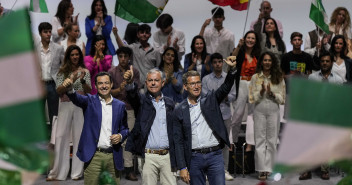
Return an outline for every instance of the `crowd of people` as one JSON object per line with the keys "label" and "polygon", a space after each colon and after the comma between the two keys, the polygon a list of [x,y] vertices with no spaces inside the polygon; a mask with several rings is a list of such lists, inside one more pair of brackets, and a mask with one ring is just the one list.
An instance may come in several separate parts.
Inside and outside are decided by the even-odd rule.
{"label": "crowd of people", "polygon": [[[85,20],[86,43],[81,38],[78,16],[73,16],[74,8],[70,0],[61,0],[58,5],[57,12],[50,23],[42,22],[38,27],[40,38],[35,44],[40,61],[41,77],[46,89],[46,96],[49,118],[48,131],[54,136],[54,160],[46,181],[66,180],[69,172],[72,180],[84,179],[85,184],[97,184],[100,172],[107,169],[119,185],[123,169],[126,180],[138,181],[134,168],[134,159],[138,157],[138,168],[142,178],[142,184],[149,185],[160,183],[166,185],[177,184],[177,173],[184,182],[197,185],[206,183],[206,178],[211,185],[225,184],[225,180],[235,179],[228,171],[229,152],[235,148],[243,120],[247,120],[246,129],[246,151],[255,150],[255,169],[258,173],[258,179],[266,180],[273,170],[273,163],[277,148],[281,117],[288,118],[289,96],[290,80],[294,76],[340,84],[348,84],[352,82],[352,39],[350,15],[345,7],[337,7],[332,14],[328,34],[317,28],[312,29],[306,36],[303,51],[303,33],[292,32],[290,38],[293,50],[288,52],[282,37],[284,32],[281,22],[271,16],[272,9],[269,1],[262,1],[258,18],[252,22],[250,28],[235,48],[233,31],[222,27],[226,12],[221,8],[217,7],[208,12],[213,16],[201,25],[199,35],[194,36],[190,47],[192,51],[185,55],[185,33],[173,27],[173,17],[169,14],[163,14],[155,21],[158,31],[153,34],[153,43],[149,40],[152,36],[151,27],[147,24],[129,23],[123,38],[120,37],[118,28],[113,26],[111,18],[103,0],[92,0],[91,13]],[[322,179],[329,179],[328,167],[322,166]],[[311,178],[311,172],[305,172],[300,177],[301,181]],[[117,66],[111,65],[115,54],[119,62]],[[70,143],[72,143],[72,163],[70,172]],[[113,46],[112,39],[116,40],[118,46]],[[210,21],[214,21],[214,27],[209,27]],[[280,110],[284,107],[284,115],[280,115]],[[184,64],[179,63],[184,56]],[[56,128],[51,127],[56,120]]]}

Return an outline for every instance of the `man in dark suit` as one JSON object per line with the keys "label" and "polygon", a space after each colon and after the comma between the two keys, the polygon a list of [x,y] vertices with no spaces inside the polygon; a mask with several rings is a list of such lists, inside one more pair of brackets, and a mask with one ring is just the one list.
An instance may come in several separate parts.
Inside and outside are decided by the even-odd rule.
{"label": "man in dark suit", "polygon": [[145,83],[148,91],[144,94],[139,94],[137,86],[135,84],[133,89],[131,86],[126,89],[128,99],[135,111],[137,116],[135,124],[127,141],[126,150],[144,158],[144,164],[142,168],[142,185],[157,185],[158,178],[160,178],[160,185],[176,185],[177,183],[176,178],[171,169],[176,169],[176,164],[174,152],[173,130],[172,122],[173,112],[175,104],[171,98],[163,96],[161,90],[164,84],[165,77],[161,71],[157,69],[152,69],[147,74]]}
{"label": "man in dark suit", "polygon": [[128,136],[127,115],[124,103],[112,97],[110,93],[112,86],[112,79],[109,73],[105,72],[100,72],[95,76],[96,87],[99,94],[84,96],[73,91],[72,86],[73,78],[68,78],[64,81],[63,86],[66,87],[68,97],[76,105],[82,108],[84,112],[84,124],[78,148],[77,155],[79,159],[85,162],[84,179],[84,183],[88,185],[97,184],[99,175],[102,170],[107,169],[115,179],[118,185],[120,182],[120,170],[123,170],[123,158],[121,144]]}
{"label": "man in dark suit", "polygon": [[224,163],[221,150],[225,144],[230,146],[227,129],[226,129],[219,106],[222,101],[230,91],[234,82],[236,70],[235,67],[235,57],[228,57],[226,63],[231,67],[223,84],[215,91],[211,91],[206,94],[201,94],[201,83],[200,74],[195,71],[189,71],[183,75],[184,90],[188,90],[188,97],[184,100],[175,108],[174,115],[174,134],[175,150],[177,166],[180,170],[180,174],[181,178],[184,182],[196,185],[206,185],[206,175],[210,185],[225,185]]}

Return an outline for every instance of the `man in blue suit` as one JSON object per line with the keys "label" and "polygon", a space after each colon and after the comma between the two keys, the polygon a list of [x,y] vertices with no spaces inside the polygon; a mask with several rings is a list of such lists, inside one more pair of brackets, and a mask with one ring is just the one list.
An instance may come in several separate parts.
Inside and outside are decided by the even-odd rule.
{"label": "man in blue suit", "polygon": [[235,57],[228,57],[226,63],[231,67],[223,84],[215,91],[211,91],[206,94],[201,94],[202,86],[200,75],[197,71],[189,71],[183,75],[184,90],[188,91],[188,97],[177,106],[174,111],[174,121],[173,125],[176,160],[177,166],[180,170],[180,177],[184,182],[196,185],[206,185],[206,175],[210,185],[225,185],[224,163],[221,149],[226,145],[230,146],[228,133],[224,123],[219,105],[230,91],[234,83],[235,75],[236,71],[235,66]]}
{"label": "man in blue suit", "polygon": [[98,178],[100,173],[103,169],[107,169],[115,179],[118,185],[120,182],[120,173],[119,171],[123,169],[123,158],[121,144],[128,136],[127,115],[124,103],[112,97],[110,93],[112,86],[112,79],[109,73],[105,72],[99,72],[95,78],[96,84],[95,84],[98,91],[98,95],[90,95],[84,96],[77,93],[72,89],[72,83],[76,77],[66,79],[63,84],[67,91],[67,95],[74,104],[82,108],[84,112],[84,124],[78,148],[77,155],[79,159],[85,162],[84,179],[84,185],[94,185],[98,184]]}

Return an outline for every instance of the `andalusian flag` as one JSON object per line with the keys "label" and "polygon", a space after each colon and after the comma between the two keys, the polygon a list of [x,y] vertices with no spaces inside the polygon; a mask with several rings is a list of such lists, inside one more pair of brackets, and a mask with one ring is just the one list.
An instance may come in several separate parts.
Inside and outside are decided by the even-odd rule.
{"label": "andalusian flag", "polygon": [[43,95],[43,90],[39,75],[40,73],[36,54],[33,49],[33,44],[30,25],[30,19],[27,10],[19,10],[10,14],[6,17],[0,19],[0,27],[5,29],[0,29],[0,38],[1,42],[0,47],[0,112],[0,184],[7,184],[16,185],[33,183],[40,173],[44,172],[49,163],[48,158],[48,153],[46,149],[47,138],[45,126]]}
{"label": "andalusian flag", "polygon": [[240,11],[245,10],[249,9],[248,8],[248,1],[250,0],[208,0],[210,1],[214,4],[221,6],[231,6],[232,9]]}
{"label": "andalusian flag", "polygon": [[346,159],[352,159],[352,116],[351,112],[352,98],[352,87],[300,79],[292,79],[290,91],[290,111],[289,120],[283,132],[274,171],[284,173],[294,171],[301,171],[313,168],[323,164],[327,164]]}
{"label": "andalusian flag", "polygon": [[309,17],[316,25],[317,26],[326,33],[330,33],[328,23],[329,21],[326,13],[322,3],[322,0],[312,0]]}
{"label": "andalusian flag", "polygon": [[116,0],[115,10],[114,14],[130,22],[137,23],[143,22],[144,23],[151,23],[155,21],[161,14],[168,1],[169,0]]}
{"label": "andalusian flag", "polygon": [[30,8],[29,10],[33,12],[44,13],[48,13],[48,10],[45,0],[31,0],[30,3]]}

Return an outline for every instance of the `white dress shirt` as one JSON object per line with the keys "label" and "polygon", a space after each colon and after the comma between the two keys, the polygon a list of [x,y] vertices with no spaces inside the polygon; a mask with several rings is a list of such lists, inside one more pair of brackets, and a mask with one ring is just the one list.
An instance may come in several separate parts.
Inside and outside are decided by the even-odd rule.
{"label": "white dress shirt", "polygon": [[100,133],[98,144],[98,147],[101,148],[108,148],[112,146],[111,142],[110,141],[110,137],[112,134],[112,104],[113,98],[110,94],[111,98],[109,102],[105,102],[105,100],[99,96],[102,108],[102,119]]}

